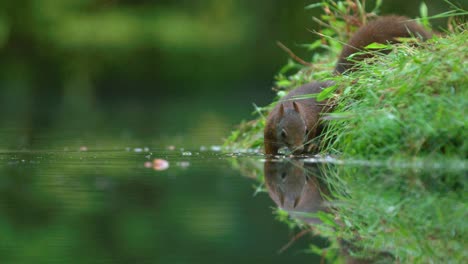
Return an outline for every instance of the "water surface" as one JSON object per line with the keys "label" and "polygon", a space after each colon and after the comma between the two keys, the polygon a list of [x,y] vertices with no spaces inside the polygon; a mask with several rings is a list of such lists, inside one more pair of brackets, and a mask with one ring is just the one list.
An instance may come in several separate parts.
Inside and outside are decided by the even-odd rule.
{"label": "water surface", "polygon": [[[318,257],[303,252],[313,239],[309,236],[299,240],[281,254],[277,252],[287,244],[296,231],[289,230],[287,226],[275,220],[272,208],[275,204],[264,191],[256,195],[257,181],[244,176],[237,170],[233,169],[233,162],[244,158],[255,164],[262,164],[262,155],[252,154],[240,157],[235,154],[223,154],[215,147],[210,146],[188,149],[170,145],[159,148],[142,145],[116,145],[103,149],[95,145],[79,145],[69,141],[69,145],[58,142],[53,149],[34,149],[28,148],[13,150],[7,148],[0,151],[0,227],[1,231],[0,258],[2,263],[235,263],[243,262],[248,263],[296,263],[312,261]],[[168,162],[168,168],[159,171],[147,165],[155,159],[162,159]]]}

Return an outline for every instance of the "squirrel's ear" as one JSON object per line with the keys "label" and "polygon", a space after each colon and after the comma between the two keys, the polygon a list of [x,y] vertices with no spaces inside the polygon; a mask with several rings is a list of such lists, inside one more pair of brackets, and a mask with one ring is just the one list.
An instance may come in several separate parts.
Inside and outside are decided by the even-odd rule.
{"label": "squirrel's ear", "polygon": [[284,107],[282,103],[281,104],[279,110],[279,117],[282,118],[284,114]]}
{"label": "squirrel's ear", "polygon": [[294,110],[299,113],[300,112],[299,107],[299,106],[294,100],[293,104]]}
{"label": "squirrel's ear", "polygon": [[294,201],[293,209],[294,208],[296,208],[299,203],[301,199],[301,196],[298,196]]}

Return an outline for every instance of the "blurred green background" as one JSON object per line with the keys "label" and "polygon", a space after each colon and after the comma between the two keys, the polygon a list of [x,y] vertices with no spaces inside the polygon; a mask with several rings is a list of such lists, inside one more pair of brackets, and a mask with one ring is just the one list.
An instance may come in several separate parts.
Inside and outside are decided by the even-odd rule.
{"label": "blurred green background", "polygon": [[[270,102],[275,94],[271,90],[274,76],[289,57],[275,45],[276,40],[280,40],[306,61],[313,55],[298,45],[312,42],[315,36],[308,31],[319,27],[311,18],[321,14],[320,8],[305,11],[304,7],[318,1],[240,0],[199,0],[181,1],[159,0],[2,0],[0,4],[0,106],[3,126],[18,128],[15,138],[1,142],[13,148],[36,147],[34,137],[38,130],[51,134],[66,127],[91,134],[113,126],[116,130],[104,132],[105,138],[114,136],[120,140],[123,135],[151,135],[160,142],[175,136],[181,141],[189,135],[196,144],[221,143],[224,136],[242,119],[249,119],[253,108],[252,103],[264,105]],[[415,16],[419,14],[419,0],[393,0],[384,2],[381,12]],[[426,1],[431,15],[448,10],[448,5],[442,1]],[[436,19],[435,26],[444,25],[445,21]],[[366,1],[371,10],[375,1]]]}
{"label": "blurred green background", "polygon": [[[312,43],[315,37],[308,29],[319,28],[311,18],[321,13],[320,9],[305,10],[304,7],[317,1],[234,0],[1,0],[0,5],[0,263],[237,263],[242,262],[275,263],[312,261],[318,259],[298,252],[307,247],[307,238],[294,244],[294,249],[278,256],[275,252],[287,243],[292,234],[285,225],[274,220],[270,207],[274,204],[265,194],[253,198],[253,182],[243,178],[216,155],[184,157],[181,151],[219,143],[240,120],[250,118],[254,103],[265,106],[275,96],[271,89],[276,72],[287,62],[288,56],[274,44],[278,39],[307,61],[313,55],[299,44]],[[414,17],[418,15],[420,1],[394,0],[384,2],[382,13],[394,13]],[[161,156],[171,162],[169,171],[158,172],[142,167],[145,160]],[[442,1],[428,1],[429,14],[447,11],[448,5]],[[150,151],[136,152],[135,147],[149,147]],[[189,168],[177,167],[178,162],[188,162]],[[435,20],[435,26],[444,26],[445,20]],[[166,151],[168,145],[175,145],[176,152]],[[88,151],[76,152],[84,146]]]}

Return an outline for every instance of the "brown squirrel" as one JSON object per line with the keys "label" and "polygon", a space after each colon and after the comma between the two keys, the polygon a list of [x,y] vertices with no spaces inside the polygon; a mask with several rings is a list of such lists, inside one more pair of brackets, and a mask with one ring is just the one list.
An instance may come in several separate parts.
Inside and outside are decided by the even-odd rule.
{"label": "brown squirrel", "polygon": [[277,154],[280,148],[286,147],[295,154],[299,154],[305,151],[308,152],[311,146],[310,141],[316,137],[321,132],[320,121],[320,113],[324,112],[327,103],[319,103],[313,98],[302,99],[295,97],[311,94],[321,93],[322,89],[334,85],[330,80],[325,82],[315,82],[304,85],[292,90],[289,94],[282,98],[270,113],[267,119],[264,131],[265,154]]}
{"label": "brown squirrel", "polygon": [[344,47],[339,57],[337,65],[335,69],[335,73],[341,74],[354,66],[355,62],[352,62],[362,60],[370,56],[370,54],[365,54],[356,56],[351,60],[347,60],[349,56],[357,52],[364,50],[365,47],[373,43],[387,44],[388,43],[399,43],[398,38],[404,38],[415,37],[424,41],[432,37],[432,34],[426,30],[420,25],[406,17],[402,16],[389,15],[376,18],[357,30]]}
{"label": "brown squirrel", "polygon": [[[294,99],[294,97],[303,95],[319,93],[322,89],[333,85],[333,82],[315,82],[301,86],[293,90],[279,102],[277,106],[272,110],[268,116],[264,132],[265,154],[277,154],[280,147],[288,147],[295,155],[304,152],[310,152],[313,145],[309,142],[321,133],[320,120],[320,113],[329,111],[332,107],[325,107],[326,103],[320,104],[314,99]],[[356,61],[362,60],[371,55],[359,55],[348,61],[349,56],[364,49],[368,45],[374,43],[398,43],[398,38],[413,37],[417,37],[423,40],[430,39],[433,35],[415,22],[406,17],[390,15],[380,17],[359,28],[349,41],[345,46],[342,51],[334,72],[340,74],[352,68]]]}

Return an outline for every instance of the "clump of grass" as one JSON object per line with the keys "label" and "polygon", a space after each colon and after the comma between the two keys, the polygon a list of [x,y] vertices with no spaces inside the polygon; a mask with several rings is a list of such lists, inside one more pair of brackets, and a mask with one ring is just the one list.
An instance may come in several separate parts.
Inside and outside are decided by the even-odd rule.
{"label": "clump of grass", "polygon": [[328,116],[328,128],[324,135],[323,152],[339,152],[343,157],[382,158],[395,157],[438,156],[448,158],[466,158],[468,152],[466,128],[468,119],[465,114],[468,103],[468,48],[465,44],[468,40],[468,32],[461,33],[438,38],[415,47],[408,44],[403,44],[392,47],[393,51],[389,55],[372,58],[372,64],[367,61],[360,63],[361,70],[335,78],[341,93],[336,99],[336,107],[333,113]]}

